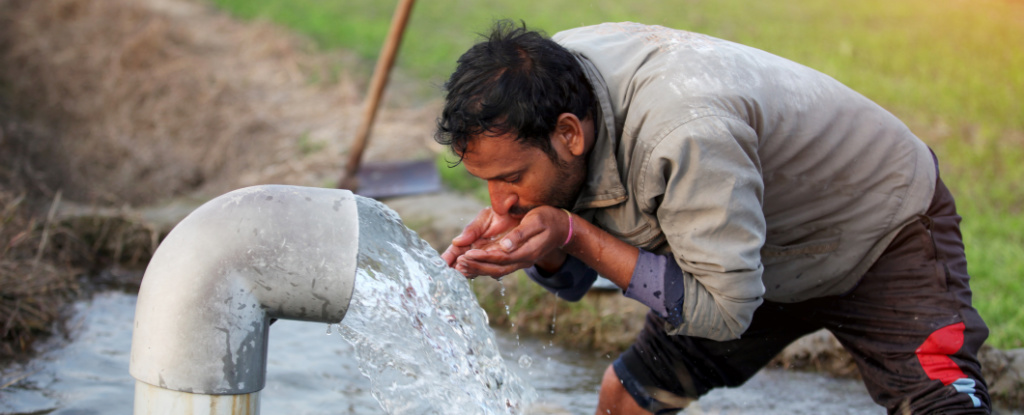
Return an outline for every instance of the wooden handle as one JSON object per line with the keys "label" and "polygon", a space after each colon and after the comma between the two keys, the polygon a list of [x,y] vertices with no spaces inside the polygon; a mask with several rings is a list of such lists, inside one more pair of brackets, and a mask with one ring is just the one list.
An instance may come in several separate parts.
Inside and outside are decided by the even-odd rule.
{"label": "wooden handle", "polygon": [[370,83],[362,116],[362,122],[354,138],[344,173],[339,182],[339,188],[355,191],[358,186],[357,174],[360,166],[362,158],[383,92],[388,80],[390,71],[394,63],[413,4],[415,0],[399,0],[391,24],[390,29],[375,67]]}

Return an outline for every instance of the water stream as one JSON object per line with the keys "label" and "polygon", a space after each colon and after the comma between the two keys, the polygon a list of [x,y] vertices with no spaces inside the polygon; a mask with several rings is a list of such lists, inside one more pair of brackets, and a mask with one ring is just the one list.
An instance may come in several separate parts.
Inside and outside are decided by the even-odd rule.
{"label": "water stream", "polygon": [[[267,382],[261,396],[262,413],[294,415],[408,413],[470,414],[477,413],[586,414],[594,412],[601,375],[613,357],[553,347],[548,339],[492,332],[465,279],[447,269],[429,246],[401,224],[393,212],[367,199],[360,202],[361,219],[360,262],[353,302],[341,326],[279,320],[270,328]],[[70,342],[56,338],[43,345],[41,355],[33,361],[4,368],[0,374],[0,414],[131,414],[134,382],[127,372],[136,297],[132,293],[106,292],[76,303]],[[874,405],[859,382],[811,374],[764,370],[741,388],[714,391],[686,410],[687,414],[757,413],[762,414],[881,414],[885,411]]]}
{"label": "water stream", "polygon": [[433,248],[403,225],[396,213],[372,199],[358,198],[360,235],[356,284],[349,310],[341,325],[342,336],[355,346],[361,371],[371,379],[373,394],[389,413],[402,414],[479,414],[520,413],[535,397],[535,391],[508,369],[498,350],[493,333],[488,327],[486,315],[478,305],[466,279],[446,265]]}

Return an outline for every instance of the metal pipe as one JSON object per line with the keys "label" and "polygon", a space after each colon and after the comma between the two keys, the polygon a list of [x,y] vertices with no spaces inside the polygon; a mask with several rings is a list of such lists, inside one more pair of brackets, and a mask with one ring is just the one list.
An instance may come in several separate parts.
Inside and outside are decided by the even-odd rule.
{"label": "metal pipe", "polygon": [[[265,385],[268,330],[271,319],[289,319],[338,324],[344,316],[353,291],[358,247],[358,214],[354,195],[345,190],[270,185],[245,188],[222,195],[198,208],[175,227],[157,249],[144,275],[137,303],[129,372],[137,380],[135,414],[198,413],[258,414],[258,393]],[[169,410],[167,400],[177,400],[182,410]],[[215,408],[243,408],[238,412]]]}
{"label": "metal pipe", "polygon": [[136,380],[134,408],[134,415],[259,415],[259,392],[231,395],[211,395],[182,392],[158,387]]}

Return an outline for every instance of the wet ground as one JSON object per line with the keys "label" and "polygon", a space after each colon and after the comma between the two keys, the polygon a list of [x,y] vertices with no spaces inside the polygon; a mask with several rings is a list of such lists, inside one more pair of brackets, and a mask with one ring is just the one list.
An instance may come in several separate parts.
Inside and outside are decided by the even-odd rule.
{"label": "wet ground", "polygon": [[[134,382],[127,371],[136,296],[109,291],[77,304],[71,343],[57,347],[55,339],[41,356],[28,364],[9,367],[0,376],[0,414],[131,414]],[[360,374],[351,347],[336,334],[327,335],[327,325],[280,320],[271,328],[267,383],[261,395],[262,414],[371,414],[384,412],[370,394],[368,380]],[[761,372],[743,387],[712,392],[687,410],[686,414],[881,414],[885,411],[874,405],[859,381],[831,378],[814,374],[767,370]],[[545,339],[521,338],[499,332],[501,349],[510,365],[539,392],[540,401],[531,411],[543,414],[588,414],[594,411],[600,376],[612,357],[552,347]]]}

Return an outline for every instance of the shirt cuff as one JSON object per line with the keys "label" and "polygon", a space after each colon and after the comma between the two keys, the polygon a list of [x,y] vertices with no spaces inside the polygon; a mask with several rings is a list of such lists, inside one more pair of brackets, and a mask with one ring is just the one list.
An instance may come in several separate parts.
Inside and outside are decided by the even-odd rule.
{"label": "shirt cuff", "polygon": [[580,300],[590,288],[596,279],[597,273],[583,262],[572,256],[568,256],[565,262],[554,274],[548,275],[534,266],[524,270],[529,277],[538,284],[562,299],[574,302]]}
{"label": "shirt cuff", "polygon": [[679,267],[672,256],[657,255],[641,249],[629,285],[624,293],[626,297],[636,300],[647,306],[674,326],[683,322],[681,316],[683,296],[683,272]]}

